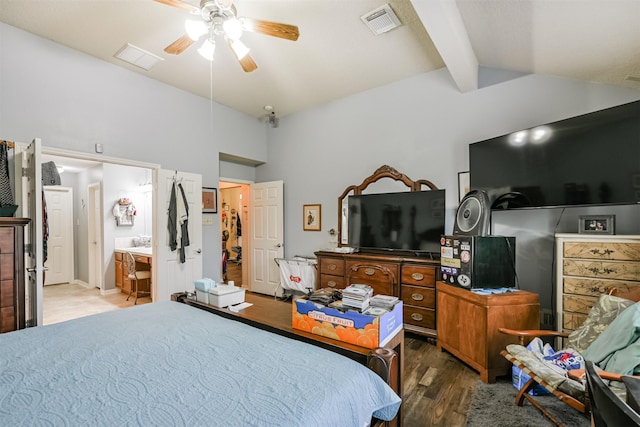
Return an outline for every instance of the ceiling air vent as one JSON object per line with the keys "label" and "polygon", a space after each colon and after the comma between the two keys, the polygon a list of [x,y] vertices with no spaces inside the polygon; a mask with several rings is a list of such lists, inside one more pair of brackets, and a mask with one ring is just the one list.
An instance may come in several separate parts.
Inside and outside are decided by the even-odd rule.
{"label": "ceiling air vent", "polygon": [[377,35],[387,32],[402,25],[400,21],[389,4],[386,4],[362,16],[361,19],[374,34]]}
{"label": "ceiling air vent", "polygon": [[164,59],[147,51],[131,44],[128,43],[120,49],[114,56],[119,59],[144,69],[148,71],[159,61]]}

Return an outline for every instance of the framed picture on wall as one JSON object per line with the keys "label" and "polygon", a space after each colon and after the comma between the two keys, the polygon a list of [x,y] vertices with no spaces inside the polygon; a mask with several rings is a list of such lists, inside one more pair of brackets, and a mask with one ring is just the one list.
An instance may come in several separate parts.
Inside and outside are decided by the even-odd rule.
{"label": "framed picture on wall", "polygon": [[303,231],[321,231],[321,204],[310,204],[308,205],[303,205]]}
{"label": "framed picture on wall", "polygon": [[202,187],[202,193],[203,213],[217,213],[217,188]]}

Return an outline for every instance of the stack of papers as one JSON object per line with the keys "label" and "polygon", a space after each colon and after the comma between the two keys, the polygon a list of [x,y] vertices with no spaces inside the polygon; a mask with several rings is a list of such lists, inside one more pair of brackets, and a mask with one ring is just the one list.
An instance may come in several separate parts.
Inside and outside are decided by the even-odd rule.
{"label": "stack of papers", "polygon": [[370,299],[373,294],[373,289],[369,285],[361,284],[353,284],[342,290],[342,304],[343,306],[355,308],[362,312],[369,307],[369,303]]}
{"label": "stack of papers", "polygon": [[375,307],[382,308],[389,311],[392,311],[394,307],[398,302],[399,298],[395,296],[383,295],[374,295],[370,300],[370,306]]}

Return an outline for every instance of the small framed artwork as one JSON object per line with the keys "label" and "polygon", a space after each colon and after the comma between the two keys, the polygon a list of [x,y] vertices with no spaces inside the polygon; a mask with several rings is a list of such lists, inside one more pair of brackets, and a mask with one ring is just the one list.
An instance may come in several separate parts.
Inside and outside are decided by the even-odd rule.
{"label": "small framed artwork", "polygon": [[217,213],[217,189],[215,188],[202,187],[202,193],[203,213]]}
{"label": "small framed artwork", "polygon": [[303,231],[321,231],[321,204],[310,204],[308,205],[303,205]]}
{"label": "small framed artwork", "polygon": [[469,170],[464,172],[458,172],[458,189],[459,201],[461,201],[464,197],[470,190],[470,174]]}
{"label": "small framed artwork", "polygon": [[578,232],[581,234],[607,234],[611,235],[615,234],[615,215],[584,215],[579,217],[579,225]]}

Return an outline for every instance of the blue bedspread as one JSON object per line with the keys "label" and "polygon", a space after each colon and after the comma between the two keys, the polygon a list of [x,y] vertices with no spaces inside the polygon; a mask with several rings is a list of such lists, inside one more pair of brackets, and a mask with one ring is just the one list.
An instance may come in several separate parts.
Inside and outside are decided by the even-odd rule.
{"label": "blue bedspread", "polygon": [[365,426],[373,415],[382,419],[392,419],[400,406],[400,398],[374,373],[358,363],[326,350],[270,333],[174,301],[149,304],[61,323],[0,335],[0,425],[29,425],[84,426],[97,425],[120,426]]}

